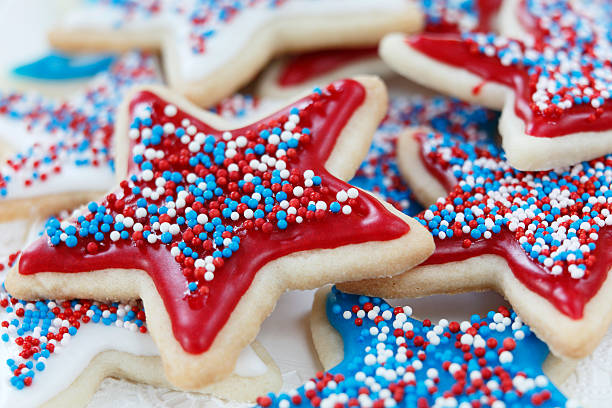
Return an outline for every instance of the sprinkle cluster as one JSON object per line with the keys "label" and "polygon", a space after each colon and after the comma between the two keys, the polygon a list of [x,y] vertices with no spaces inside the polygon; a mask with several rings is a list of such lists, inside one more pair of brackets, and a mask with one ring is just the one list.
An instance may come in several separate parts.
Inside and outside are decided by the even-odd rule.
{"label": "sprinkle cluster", "polygon": [[226,119],[231,119],[244,118],[255,111],[259,104],[259,100],[251,95],[238,93],[224,99],[211,109],[210,111]]}
{"label": "sprinkle cluster", "polygon": [[541,366],[548,353],[546,345],[537,339],[516,314],[502,307],[484,317],[473,315],[469,321],[457,322],[444,319],[435,324],[428,320],[420,321],[411,318],[412,309],[408,306],[394,308],[379,298],[344,294],[334,289],[327,299],[327,315],[332,326],[342,334],[344,345],[344,360],[328,372],[319,373],[302,387],[286,394],[264,396],[257,400],[259,406],[287,408],[293,406],[310,406],[326,408],[345,406],[376,407],[458,407],[462,408],[487,407],[497,408],[512,407],[575,407],[575,403],[566,400],[543,373]]}
{"label": "sprinkle cluster", "polygon": [[37,372],[45,371],[46,361],[63,348],[70,344],[70,339],[77,334],[82,324],[102,324],[108,326],[112,325],[134,331],[146,333],[145,314],[140,304],[122,304],[116,303],[106,304],[90,301],[49,301],[28,302],[11,297],[2,286],[0,290],[0,310],[2,317],[0,324],[0,339],[16,351],[15,355],[6,360],[6,365],[12,373],[10,380],[11,385],[18,389],[31,386]]}
{"label": "sprinkle cluster", "polygon": [[470,137],[484,137],[488,128],[493,128],[497,115],[491,111],[476,107],[454,99],[439,97],[426,97],[415,94],[411,95],[390,96],[388,113],[376,133],[369,151],[364,161],[357,172],[355,177],[350,183],[359,187],[376,193],[402,211],[413,216],[422,210],[416,202],[411,191],[402,178],[399,171],[396,158],[396,148],[398,135],[409,126],[427,125],[441,132],[454,131]]}
{"label": "sprinkle cluster", "polygon": [[193,55],[206,53],[207,41],[218,33],[219,29],[230,22],[247,9],[257,7],[265,9],[278,7],[289,0],[188,0],[184,1],[170,0],[95,0],[96,3],[111,7],[118,12],[113,24],[117,29],[142,20],[161,18],[172,24],[173,28],[180,32],[179,38],[188,42]]}
{"label": "sprinkle cluster", "polygon": [[612,155],[566,168],[539,172],[524,172],[514,169],[506,162],[504,153],[489,139],[466,141],[462,136],[449,133],[429,133],[420,136],[424,158],[437,168],[450,172],[457,182],[452,191],[417,217],[439,240],[450,239],[461,240],[464,248],[469,248],[474,241],[493,238],[503,231],[509,231],[519,243],[527,255],[553,275],[569,273],[572,278],[579,279],[589,275],[589,268],[595,261],[594,251],[602,228],[612,226]]}
{"label": "sprinkle cluster", "polygon": [[496,9],[500,2],[493,0],[420,0],[426,20],[426,31],[433,32],[457,31],[461,32],[474,31],[479,25],[483,24],[483,13],[486,17],[486,11],[481,8],[487,8]]}
{"label": "sprinkle cluster", "polygon": [[80,246],[91,255],[104,251],[117,241],[130,242],[137,246],[162,244],[167,245],[184,273],[188,293],[206,296],[210,290],[206,283],[213,280],[216,272],[240,247],[240,243],[248,231],[257,230],[266,233],[287,229],[297,224],[319,221],[334,214],[350,215],[360,193],[354,188],[332,192],[324,185],[322,177],[310,169],[292,168],[292,163],[306,146],[315,142],[309,128],[300,125],[304,117],[327,98],[332,98],[339,90],[331,86],[322,91],[317,88],[303,108],[292,107],[287,115],[259,123],[257,127],[231,132],[217,132],[193,120],[175,106],[159,100],[138,103],[135,107],[129,137],[132,141],[132,162],[136,167],[129,178],[120,183],[120,188],[99,203],[91,202],[85,210],[74,213],[72,221],[52,219],[45,230],[53,245]]}
{"label": "sprinkle cluster", "polygon": [[523,42],[490,34],[463,34],[464,38],[478,53],[497,58],[504,66],[514,66],[527,72],[529,81],[528,100],[532,111],[536,114],[553,119],[573,107],[584,105],[592,109],[591,120],[595,120],[602,112],[602,107],[609,98],[612,90],[612,67],[609,62],[612,58],[612,39],[609,34],[612,27],[612,5],[609,1],[525,0],[522,4],[525,9],[526,19],[533,20],[534,29],[529,29],[534,38]]}
{"label": "sprinkle cluster", "polygon": [[76,300],[68,301],[46,301],[28,302],[11,297],[2,286],[0,293],[0,309],[3,313],[3,319],[0,323],[0,339],[17,350],[16,355],[6,360],[6,365],[12,373],[10,380],[11,385],[18,389],[31,386],[37,372],[45,371],[46,361],[63,348],[70,344],[70,339],[77,334],[82,324],[102,324],[108,326],[112,325],[134,331],[146,333],[145,314],[140,304],[124,304],[114,303],[106,304],[97,302]]}
{"label": "sprinkle cluster", "polygon": [[10,198],[13,193],[29,187],[38,186],[68,168],[77,168],[112,166],[112,140],[114,125],[115,109],[119,104],[125,91],[132,85],[155,82],[158,78],[155,60],[152,56],[138,53],[130,53],[115,61],[109,70],[96,75],[83,92],[65,101],[49,100],[39,95],[18,93],[0,94],[0,119],[5,119],[8,123],[24,127],[30,135],[35,135],[34,144],[8,158],[0,168],[0,196]]}

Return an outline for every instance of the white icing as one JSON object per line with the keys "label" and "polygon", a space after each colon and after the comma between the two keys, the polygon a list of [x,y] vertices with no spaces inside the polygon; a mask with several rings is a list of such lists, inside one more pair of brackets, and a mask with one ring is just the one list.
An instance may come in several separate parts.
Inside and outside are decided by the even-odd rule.
{"label": "white icing", "polygon": [[[44,371],[36,373],[32,386],[21,390],[15,388],[9,383],[10,373],[5,363],[0,371],[0,406],[6,406],[10,403],[25,408],[38,406],[54,397],[60,391],[68,388],[71,384],[87,367],[92,359],[99,353],[110,350],[115,350],[141,356],[153,356],[159,354],[150,336],[114,326],[105,326],[101,324],[90,323],[81,326],[76,335],[71,338],[68,345],[61,347],[56,347],[56,351],[46,362],[46,367]],[[0,350],[0,361],[4,362],[11,355],[17,355],[17,349],[4,343]]]}
{"label": "white icing", "polygon": [[156,33],[160,30],[171,30],[176,58],[180,59],[174,65],[178,67],[183,80],[197,80],[205,77],[230,61],[244,48],[260,28],[279,20],[293,18],[318,16],[346,18],[347,13],[364,14],[378,12],[382,9],[393,12],[404,13],[408,2],[404,0],[386,0],[382,1],[364,0],[291,0],[275,8],[268,7],[266,2],[261,2],[256,6],[241,12],[227,24],[215,27],[216,34],[206,40],[206,51],[201,54],[193,53],[189,40],[190,28],[181,16],[164,14],[152,17],[133,15],[127,23],[118,26],[122,19],[122,12],[107,6],[89,4],[68,14],[62,27],[81,29],[93,28],[106,29],[119,27],[123,31],[137,32],[144,30],[149,33]]}
{"label": "white icing", "polygon": [[[115,26],[117,22],[122,20],[123,13],[121,9],[106,6],[99,4],[86,4],[84,7],[75,9],[67,14],[62,21],[61,27],[72,28],[106,28]],[[157,17],[148,19],[138,19],[132,20],[128,26],[122,27],[122,30],[129,31],[132,29],[137,30],[144,28],[143,24],[146,20],[150,25],[149,27],[154,27],[159,20]]]}
{"label": "white icing", "polygon": [[[25,178],[30,178],[29,172],[14,172],[7,165],[1,171],[13,179],[6,187],[8,199],[16,199],[36,197],[60,192],[105,191],[112,187],[114,180],[114,176],[109,166],[105,162],[96,167],[92,166],[78,166],[66,158],[62,164],[62,170],[59,174],[51,173],[45,181],[35,180],[29,187],[24,185]],[[25,152],[31,146],[36,143],[48,144],[57,138],[37,128],[29,131],[23,122],[0,117],[0,140],[4,146],[9,146],[13,151]]]}
{"label": "white icing", "polygon": [[90,166],[79,166],[71,164],[63,164],[63,171],[57,174],[51,174],[44,182],[38,181],[34,181],[31,185],[26,188],[20,179],[8,184],[7,189],[7,196],[13,199],[27,198],[44,196],[48,194],[90,191],[105,191],[112,187],[115,180],[114,175],[109,166],[105,164],[96,167]]}
{"label": "white icing", "polygon": [[48,137],[48,134],[37,129],[33,131],[28,131],[26,126],[21,122],[16,120],[6,119],[6,117],[0,117],[0,140],[5,144],[16,150],[22,151],[36,142],[44,140],[45,137]]}
{"label": "white icing", "polygon": [[[30,227],[29,220],[23,219],[18,219],[1,223],[0,224],[0,259],[6,258],[12,253],[21,249],[24,242],[29,242],[30,236]],[[2,273],[0,273],[0,283],[4,280]]]}
{"label": "white icing", "polygon": [[[85,165],[77,166],[74,161],[66,151],[60,151],[58,158],[63,170],[59,173],[48,174],[46,181],[32,180],[31,185],[25,186],[24,181],[31,178],[31,171],[25,171],[16,172],[9,166],[4,164],[1,169],[4,176],[8,175],[12,181],[6,185],[6,198],[15,199],[38,197],[49,194],[88,191],[106,191],[113,185],[114,177],[110,167],[101,156],[99,166]],[[27,126],[20,120],[13,120],[0,117],[0,140],[1,144],[16,152],[25,153],[33,144],[50,145],[62,139],[68,140],[69,136],[60,132],[53,134],[48,133],[38,127],[28,130]],[[92,154],[80,156],[93,158]]]}
{"label": "white icing", "polygon": [[[19,390],[10,384],[11,374],[4,362],[9,358],[14,358],[18,355],[19,349],[13,342],[8,343],[0,342],[0,407],[8,406],[9,402],[23,408],[36,407],[49,400],[63,390],[69,387],[76,378],[84,371],[95,356],[104,351],[117,351],[139,356],[158,356],[159,352],[150,335],[132,331],[114,326],[107,326],[100,323],[88,323],[81,326],[76,335],[72,337],[66,346],[57,346],[52,356],[45,362],[46,366],[45,370],[41,372],[37,371],[32,386]],[[267,366],[249,345],[240,353],[234,370],[235,374],[241,377],[253,377],[265,374],[267,370]],[[6,313],[3,309],[0,313],[0,320],[5,319]]]}

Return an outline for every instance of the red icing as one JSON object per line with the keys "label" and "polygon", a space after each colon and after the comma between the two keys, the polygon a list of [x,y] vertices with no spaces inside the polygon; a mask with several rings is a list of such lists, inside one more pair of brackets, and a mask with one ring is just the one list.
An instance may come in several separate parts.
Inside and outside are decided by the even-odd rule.
{"label": "red icing", "polygon": [[319,76],[327,74],[348,64],[367,58],[373,58],[377,56],[377,48],[361,48],[357,49],[327,50],[313,52],[300,55],[293,57],[288,63],[284,65],[278,79],[278,84],[282,87],[287,87],[301,84],[314,79]]}
{"label": "red icing", "polygon": [[[557,113],[535,114],[530,106],[531,96],[535,88],[535,83],[531,82],[526,71],[514,66],[505,66],[496,58],[487,57],[478,51],[475,46],[467,41],[461,41],[460,36],[456,34],[424,34],[408,39],[408,45],[429,57],[450,65],[464,69],[482,78],[483,82],[473,89],[473,93],[478,94],[482,86],[487,82],[495,82],[512,89],[516,95],[515,110],[518,117],[524,121],[526,134],[538,137],[556,137],[579,132],[593,132],[609,130],[612,126],[612,103],[607,99],[596,112],[589,104],[575,104],[569,109],[564,110],[561,115]],[[526,30],[535,37],[536,42],[543,41],[543,33],[539,30],[536,22],[532,16],[526,11],[524,1],[519,8],[519,20]],[[486,8],[488,19],[494,16],[496,9]]]}
{"label": "red icing", "polygon": [[487,240],[481,239],[475,242],[467,249],[462,247],[461,239],[448,239],[441,240],[434,236],[436,247],[435,253],[422,265],[431,265],[462,261],[470,258],[488,254],[496,255],[505,259],[515,277],[530,290],[545,298],[550,302],[562,313],[573,319],[579,319],[583,317],[584,309],[589,300],[596,295],[607,277],[609,269],[612,264],[612,252],[608,250],[612,242],[612,228],[603,228],[600,232],[597,247],[592,253],[598,261],[590,268],[590,274],[580,279],[574,279],[568,274],[552,275],[541,266],[531,260],[510,232],[505,229],[500,233]]}
{"label": "red icing", "polygon": [[[573,319],[579,319],[583,317],[584,308],[590,299],[596,295],[607,277],[612,261],[612,252],[607,249],[612,243],[612,228],[602,228],[599,233],[599,237],[596,248],[592,253],[597,261],[589,268],[590,274],[580,279],[575,279],[566,273],[556,276],[552,275],[543,267],[529,258],[511,232],[503,228],[500,234],[495,234],[489,239],[480,239],[473,242],[469,248],[464,248],[462,244],[465,237],[440,239],[434,236],[436,248],[434,253],[421,265],[435,265],[461,261],[474,257],[490,254],[499,256],[505,259],[515,277],[530,290],[547,299],[562,313]],[[430,158],[420,149],[420,159],[430,173],[449,191],[456,185],[457,181],[451,174],[448,169],[444,169]],[[415,140],[421,140],[418,133]]]}
{"label": "red icing", "polygon": [[479,23],[475,30],[484,32],[492,30],[492,24],[502,4],[502,0],[477,0],[479,15]]}
{"label": "red icing", "polygon": [[[423,149],[419,149],[419,156],[421,161],[424,165],[428,172],[435,177],[438,181],[443,186],[445,190],[450,191],[457,184],[457,180],[452,174],[450,168],[442,168],[441,166],[432,164],[432,161],[425,157]],[[425,135],[421,133],[414,134],[414,138],[417,142],[417,143],[421,144]]]}
{"label": "red icing", "polygon": [[459,36],[446,34],[447,35],[423,35],[409,39],[409,45],[427,56],[453,66],[462,68],[480,77],[485,81],[498,83],[513,89],[516,96],[515,111],[518,117],[524,121],[526,126],[525,131],[529,135],[539,137],[556,137],[578,132],[595,131],[603,131],[612,128],[612,103],[606,101],[601,108],[601,113],[596,119],[593,115],[593,108],[586,104],[576,105],[564,111],[563,116],[554,118],[534,114],[529,105],[531,93],[527,72],[512,66],[504,66],[496,59],[485,56],[470,48],[469,44],[460,40]]}
{"label": "red icing", "polygon": [[[174,336],[187,352],[197,354],[207,351],[218,333],[223,327],[242,296],[249,288],[258,270],[270,261],[295,252],[336,247],[370,241],[384,241],[398,238],[409,231],[407,224],[391,214],[376,199],[361,193],[349,216],[341,214],[328,215],[322,220],[306,222],[289,226],[286,230],[276,230],[272,233],[241,229],[239,233],[241,240],[239,250],[225,262],[212,281],[206,283],[210,290],[208,295],[188,294],[187,281],[180,266],[170,253],[169,246],[157,244],[134,245],[131,240],[111,244],[108,240],[102,243],[100,251],[94,255],[87,254],[83,240],[73,249],[64,245],[51,246],[46,235],[25,250],[20,260],[19,273],[27,275],[44,272],[84,272],[111,268],[144,270],[152,279],[171,319]],[[289,162],[291,167],[302,170],[311,169],[323,179],[322,185],[328,187],[329,191],[321,190],[322,194],[330,195],[341,189],[351,187],[329,174],[323,165],[334,147],[337,138],[347,121],[364,100],[365,90],[358,82],[346,80],[335,83],[337,90],[324,98],[307,97],[292,106],[309,107],[307,113],[302,113],[300,124],[312,130],[313,142],[300,149],[298,155]],[[144,102],[153,105],[154,117],[163,117],[164,102],[155,94],[141,91],[130,104],[131,111]],[[178,123],[187,116],[200,131],[220,137],[221,132],[180,111],[171,121]],[[291,106],[271,117],[231,133],[241,134],[273,119],[286,116]],[[129,204],[131,196],[124,199]],[[320,99],[313,103],[310,99]]]}

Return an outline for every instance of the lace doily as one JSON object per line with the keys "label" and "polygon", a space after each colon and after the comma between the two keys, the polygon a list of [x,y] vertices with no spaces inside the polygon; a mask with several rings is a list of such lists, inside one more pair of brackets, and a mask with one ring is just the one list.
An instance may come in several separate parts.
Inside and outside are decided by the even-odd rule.
{"label": "lace doily", "polygon": [[[214,397],[193,393],[179,392],[147,385],[135,384],[127,381],[108,378],[102,383],[100,388],[89,403],[88,408],[115,408],[119,406],[125,408],[246,408],[252,404],[223,401]],[[283,374],[284,389],[288,390],[300,386],[302,381],[296,370]]]}
{"label": "lace doily", "polygon": [[190,393],[178,392],[160,388],[131,383],[124,380],[106,379],[87,407],[92,408],[113,408],[120,406],[123,408],[141,408],[145,407],[149,408],[240,408],[247,407],[249,404],[242,404],[223,401],[212,397]]}

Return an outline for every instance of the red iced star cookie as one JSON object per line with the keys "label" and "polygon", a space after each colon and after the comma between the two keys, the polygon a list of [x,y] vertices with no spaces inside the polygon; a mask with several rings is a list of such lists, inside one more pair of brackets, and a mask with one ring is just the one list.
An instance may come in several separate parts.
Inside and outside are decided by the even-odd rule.
{"label": "red iced star cookie", "polygon": [[384,115],[387,100],[382,82],[369,77],[336,82],[251,125],[236,129],[216,117],[158,89],[138,91],[131,99],[119,132],[125,136],[117,158],[117,174],[129,174],[112,193],[74,214],[70,220],[50,222],[45,235],[24,250],[17,268],[11,270],[6,282],[8,291],[21,298],[52,297],[56,298],[143,299],[149,329],[159,348],[169,381],[183,388],[194,388],[222,378],[232,371],[239,351],[250,343],[283,290],[312,288],[333,282],[394,275],[423,261],[433,250],[431,237],[417,222],[340,180],[351,178],[364,155],[378,123]]}
{"label": "red iced star cookie", "polygon": [[499,17],[501,35],[477,33],[468,33],[460,35],[426,34],[407,38],[402,35],[390,35],[383,40],[380,47],[381,56],[395,70],[414,81],[460,98],[495,109],[503,110],[499,125],[505,151],[510,164],[522,170],[543,170],[573,164],[612,152],[612,103],[609,98],[612,88],[612,67],[609,63],[612,45],[608,34],[612,26],[610,4],[606,2],[576,1],[507,0]]}
{"label": "red iced star cookie", "polygon": [[555,353],[574,358],[584,357],[592,351],[604,335],[612,318],[612,305],[610,301],[612,256],[608,249],[612,238],[612,154],[569,167],[539,172],[523,172],[510,167],[503,151],[495,144],[494,137],[467,139],[459,134],[416,131],[410,131],[399,137],[398,160],[405,171],[410,173],[415,192],[420,193],[427,187],[448,192],[416,217],[433,234],[436,245],[435,253],[420,266],[396,277],[340,286],[354,292],[365,292],[385,297],[408,296],[474,290],[495,289],[503,293],[521,316]]}

